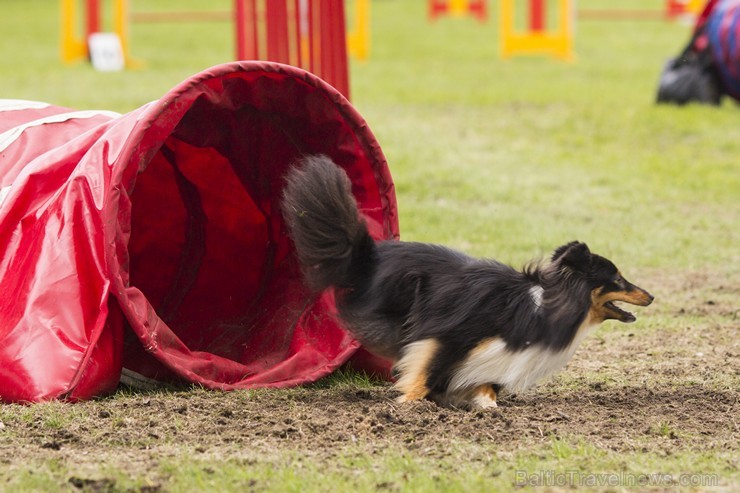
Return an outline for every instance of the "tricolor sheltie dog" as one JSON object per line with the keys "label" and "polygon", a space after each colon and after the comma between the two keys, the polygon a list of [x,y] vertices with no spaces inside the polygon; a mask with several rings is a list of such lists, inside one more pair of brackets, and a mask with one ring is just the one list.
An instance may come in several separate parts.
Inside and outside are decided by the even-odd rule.
{"label": "tricolor sheltie dog", "polygon": [[347,329],[372,352],[393,359],[400,402],[429,398],[442,405],[481,409],[494,407],[500,390],[522,390],[565,366],[586,334],[606,319],[632,323],[636,317],[615,305],[616,301],[647,307],[654,296],[627,281],[611,261],[590,252],[586,244],[574,241],[555,249],[549,264],[533,263],[521,272],[494,260],[478,259],[439,245],[397,241],[373,241],[358,211],[347,174],[325,156],[309,156],[289,171],[281,207],[309,288],[319,291],[334,287],[340,316]]}

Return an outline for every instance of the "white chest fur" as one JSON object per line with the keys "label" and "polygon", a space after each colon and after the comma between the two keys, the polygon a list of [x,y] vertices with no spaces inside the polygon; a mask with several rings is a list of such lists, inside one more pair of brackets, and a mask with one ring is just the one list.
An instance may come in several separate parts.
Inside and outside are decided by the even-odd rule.
{"label": "white chest fur", "polygon": [[484,341],[474,350],[470,354],[453,376],[448,389],[452,392],[459,390],[473,388],[480,385],[496,383],[510,390],[523,390],[564,367],[572,357],[577,348],[592,326],[584,324],[578,331],[576,336],[570,345],[558,352],[538,344],[533,344],[521,350],[513,351],[507,349],[506,344],[503,340],[497,338]]}

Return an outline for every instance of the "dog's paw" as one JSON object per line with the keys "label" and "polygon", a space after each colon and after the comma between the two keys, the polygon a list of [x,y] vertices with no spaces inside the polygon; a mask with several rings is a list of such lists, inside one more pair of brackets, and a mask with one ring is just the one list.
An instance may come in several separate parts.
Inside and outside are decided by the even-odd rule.
{"label": "dog's paw", "polygon": [[426,397],[422,395],[416,395],[406,393],[408,394],[403,394],[399,396],[396,398],[396,402],[400,404],[411,402],[417,402],[422,400]]}
{"label": "dog's paw", "polygon": [[493,399],[487,395],[483,394],[477,394],[471,401],[471,408],[479,410],[486,410],[493,409],[498,407],[496,400]]}

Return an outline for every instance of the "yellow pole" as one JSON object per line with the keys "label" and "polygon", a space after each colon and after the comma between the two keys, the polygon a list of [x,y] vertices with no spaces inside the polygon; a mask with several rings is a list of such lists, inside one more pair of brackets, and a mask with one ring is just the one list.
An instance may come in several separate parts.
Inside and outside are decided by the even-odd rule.
{"label": "yellow pole", "polygon": [[467,0],[449,0],[448,6],[450,15],[457,16],[461,16],[466,14],[467,10],[468,4]]}
{"label": "yellow pole", "polygon": [[574,9],[572,0],[559,0],[558,28],[550,32],[518,31],[515,26],[515,5],[514,0],[500,0],[500,16],[501,56],[505,59],[517,54],[544,54],[556,57],[563,60],[573,61]]}
{"label": "yellow pole", "polygon": [[119,37],[124,58],[127,65],[130,65],[129,40],[129,27],[128,23],[129,19],[128,14],[128,0],[114,0],[113,11],[113,27],[114,31]]}
{"label": "yellow pole", "polygon": [[369,54],[370,36],[370,0],[356,0],[355,5],[355,20],[354,31],[348,35],[348,45],[350,53],[357,58],[361,60],[366,60]]}
{"label": "yellow pole", "polygon": [[574,61],[573,48],[573,40],[574,36],[573,23],[575,14],[572,0],[560,0],[560,36],[562,39],[562,48],[560,52],[560,58],[566,61]]}
{"label": "yellow pole", "polygon": [[501,0],[500,5],[500,30],[500,45],[502,58],[510,58],[512,54],[511,47],[511,39],[513,34],[514,16],[512,0]]}
{"label": "yellow pole", "polygon": [[687,6],[687,11],[691,13],[698,14],[702,11],[704,6],[705,0],[689,0]]}
{"label": "yellow pole", "polygon": [[60,4],[61,22],[60,30],[61,38],[60,49],[61,47],[61,58],[63,62],[68,63],[87,57],[87,43],[75,35],[75,31],[77,20],[77,0],[61,0]]}

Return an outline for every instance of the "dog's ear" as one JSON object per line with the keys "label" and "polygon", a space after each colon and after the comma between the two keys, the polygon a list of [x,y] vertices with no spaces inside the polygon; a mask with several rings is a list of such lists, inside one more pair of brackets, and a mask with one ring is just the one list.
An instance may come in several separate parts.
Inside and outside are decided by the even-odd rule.
{"label": "dog's ear", "polygon": [[573,241],[556,249],[552,257],[553,263],[557,263],[562,266],[570,268],[576,271],[583,272],[587,271],[591,262],[591,252],[586,244],[578,241]]}
{"label": "dog's ear", "polygon": [[568,249],[578,244],[580,242],[576,241],[572,241],[568,243],[557,248],[554,252],[551,258],[551,262],[556,262],[559,258],[563,256]]}

